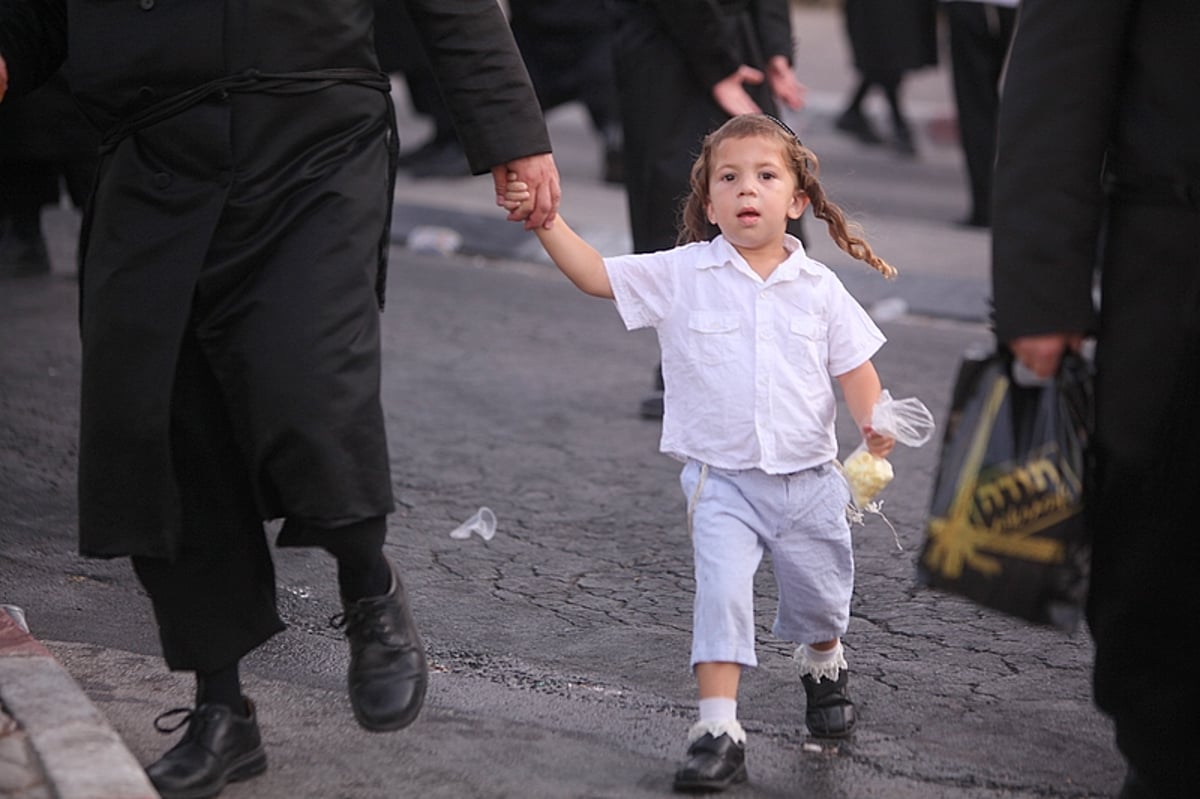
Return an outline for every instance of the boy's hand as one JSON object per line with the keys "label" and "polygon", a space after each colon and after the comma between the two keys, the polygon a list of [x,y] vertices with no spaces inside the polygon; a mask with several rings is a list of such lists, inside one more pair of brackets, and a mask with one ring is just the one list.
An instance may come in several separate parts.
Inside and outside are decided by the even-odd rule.
{"label": "boy's hand", "polygon": [[527,184],[519,180],[516,174],[510,171],[507,175],[507,181],[499,198],[499,204],[509,212],[509,219],[517,219],[522,220],[529,215],[533,205],[533,195]]}
{"label": "boy's hand", "polygon": [[505,206],[504,187],[509,175],[515,174],[528,188],[532,195],[528,205],[518,206],[518,210],[510,212],[507,218],[511,221],[523,221],[526,230],[551,227],[556,216],[561,194],[558,172],[552,154],[546,153],[517,159],[492,167],[492,173],[497,206]]}
{"label": "boy's hand", "polygon": [[863,427],[863,433],[864,441],[871,454],[877,457],[884,458],[888,456],[893,450],[895,443],[894,438],[875,431],[870,425]]}

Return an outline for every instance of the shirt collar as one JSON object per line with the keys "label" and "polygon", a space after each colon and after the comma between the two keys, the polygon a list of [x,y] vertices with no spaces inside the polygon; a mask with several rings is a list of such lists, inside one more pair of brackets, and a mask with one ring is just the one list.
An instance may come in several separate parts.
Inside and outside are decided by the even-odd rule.
{"label": "shirt collar", "polygon": [[[807,255],[801,242],[790,234],[785,234],[784,246],[789,254],[771,276],[771,282],[796,279],[802,271],[814,277],[819,277],[823,274],[820,266]],[[740,265],[743,271],[751,272],[749,265],[732,244],[722,235],[717,235],[709,244],[709,257],[698,259],[695,266],[699,269],[708,269],[726,266],[736,268]]]}

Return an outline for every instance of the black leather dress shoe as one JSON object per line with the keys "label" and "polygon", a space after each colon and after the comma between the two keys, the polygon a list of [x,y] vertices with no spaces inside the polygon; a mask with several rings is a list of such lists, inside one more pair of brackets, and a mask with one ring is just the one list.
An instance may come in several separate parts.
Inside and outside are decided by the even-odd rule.
{"label": "black leather dress shoe", "polygon": [[[246,699],[249,716],[241,717],[224,704],[203,704],[194,709],[181,708],[167,712],[156,719],[155,724],[160,731],[171,732],[188,723],[186,733],[175,746],[146,768],[147,775],[162,799],[206,799],[217,796],[227,783],[243,780],[265,772],[267,765],[253,703]],[[178,714],[186,714],[178,725],[163,727],[161,721]]]}
{"label": "black leather dress shoe", "polygon": [[855,707],[849,698],[847,689],[848,673],[844,668],[839,670],[837,681],[823,677],[818,681],[806,674],[802,678],[807,700],[805,721],[811,734],[818,737],[843,737],[849,734],[855,725],[856,717]]}
{"label": "black leather dress shoe", "polygon": [[835,129],[850,134],[865,144],[876,145],[884,143],[884,139],[874,128],[870,121],[860,109],[854,108],[847,108],[835,121]]}
{"label": "black leather dress shoe", "polygon": [[735,743],[728,733],[723,733],[715,738],[709,731],[689,745],[687,761],[676,771],[673,787],[678,792],[709,792],[723,790],[735,783],[745,782],[748,777],[745,761],[745,743]]}
{"label": "black leather dress shoe", "polygon": [[664,399],[663,392],[657,391],[652,394],[647,396],[640,402],[639,409],[639,415],[642,419],[653,420],[662,420],[664,413]]}
{"label": "black leather dress shoe", "polygon": [[31,215],[9,216],[0,217],[0,277],[25,277],[51,274],[51,265],[45,240],[40,223],[39,211]]}
{"label": "black leather dress shoe", "polygon": [[343,627],[351,648],[348,678],[349,696],[356,720],[365,729],[376,732],[399,730],[415,721],[423,703],[427,685],[427,665],[424,650],[400,578],[392,567],[392,587],[388,594],[344,603],[344,613],[334,621],[334,626]]}

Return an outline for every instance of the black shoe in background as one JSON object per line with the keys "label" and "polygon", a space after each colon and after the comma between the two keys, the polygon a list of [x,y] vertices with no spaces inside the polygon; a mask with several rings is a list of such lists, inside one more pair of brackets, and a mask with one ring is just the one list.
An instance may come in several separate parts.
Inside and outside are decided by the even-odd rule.
{"label": "black shoe in background", "polygon": [[[229,782],[244,780],[264,772],[267,764],[253,702],[246,698],[247,716],[240,716],[226,705],[216,703],[202,704],[194,709],[181,708],[163,713],[154,724],[161,732],[172,732],[187,724],[187,729],[180,741],[160,758],[146,768],[147,775],[162,799],[206,799],[217,796]],[[167,727],[160,725],[162,720],[179,714],[186,714],[178,725]]]}
{"label": "black shoe in background", "polygon": [[884,143],[884,139],[874,128],[860,108],[852,107],[845,110],[835,121],[835,129],[847,133],[855,137],[864,144],[876,145]]}
{"label": "black shoe in background", "polygon": [[908,158],[913,158],[917,157],[918,153],[913,135],[910,128],[906,125],[896,127],[893,142],[893,147],[898,155]]}
{"label": "black shoe in background", "polygon": [[51,273],[51,265],[45,240],[41,227],[40,212],[30,215],[10,215],[0,218],[0,277],[26,277],[44,275]]}
{"label": "black shoe in background", "polygon": [[644,419],[651,420],[662,420],[664,412],[664,400],[662,391],[657,391],[645,397],[641,402],[639,408],[639,416]]}
{"label": "black shoe in background", "polygon": [[654,391],[642,400],[639,407],[639,414],[641,418],[649,420],[662,420],[664,412],[664,396],[665,386],[661,362],[655,367],[654,386]]}

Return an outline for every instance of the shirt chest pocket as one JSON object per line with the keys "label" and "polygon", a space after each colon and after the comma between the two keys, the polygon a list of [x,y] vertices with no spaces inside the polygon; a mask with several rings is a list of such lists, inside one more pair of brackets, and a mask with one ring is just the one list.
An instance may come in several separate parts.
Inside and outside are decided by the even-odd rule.
{"label": "shirt chest pocket", "polygon": [[736,357],[740,321],[736,313],[695,311],[688,315],[688,345],[691,356],[696,362],[708,365],[715,365],[729,362]]}
{"label": "shirt chest pocket", "polygon": [[826,326],[819,317],[804,315],[792,317],[789,321],[787,340],[785,350],[787,361],[807,372],[825,372],[828,358],[828,342]]}

